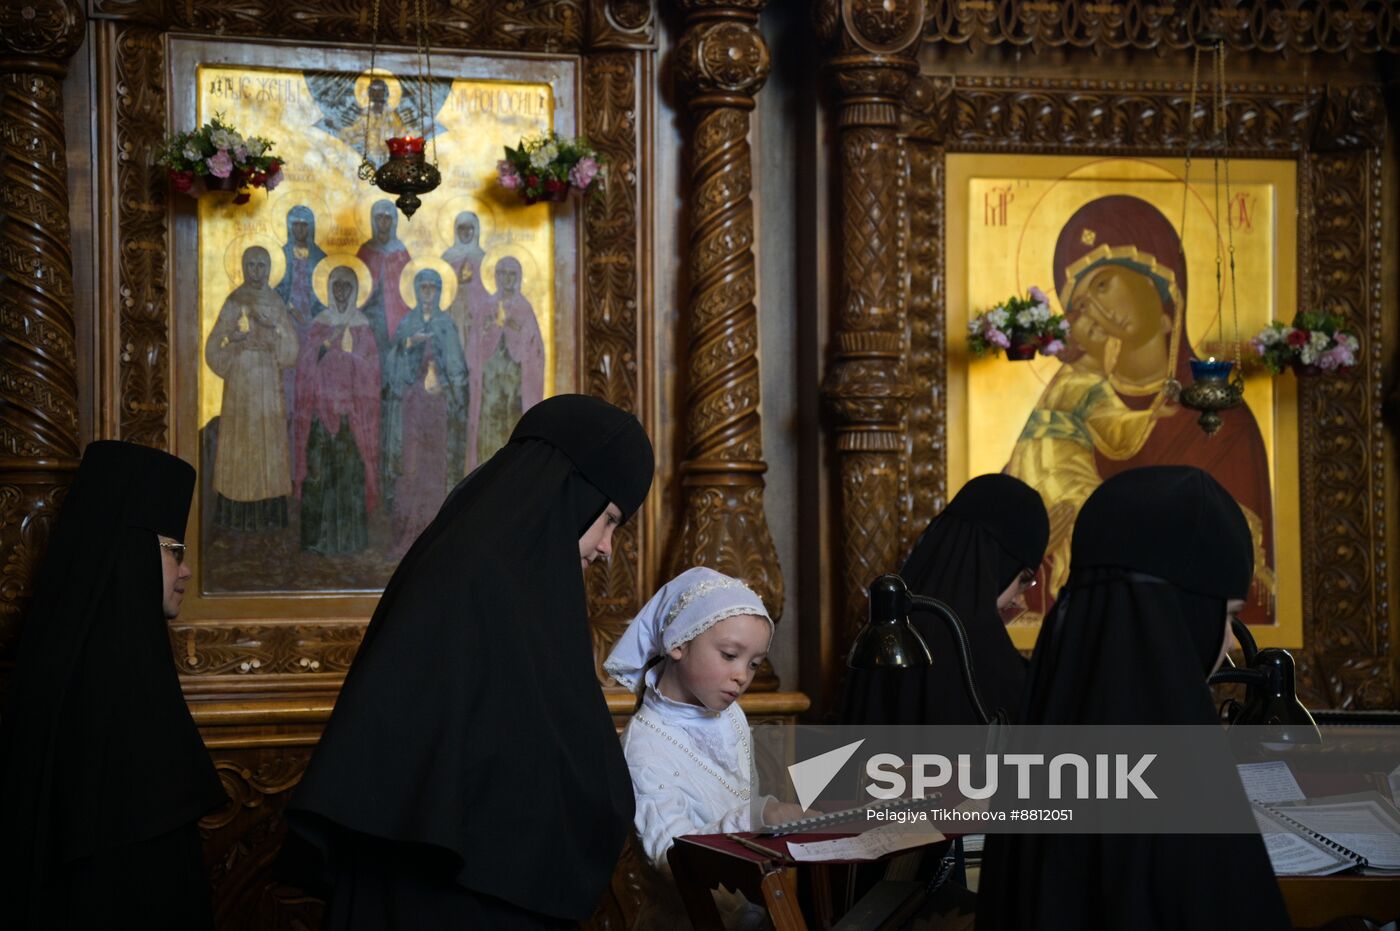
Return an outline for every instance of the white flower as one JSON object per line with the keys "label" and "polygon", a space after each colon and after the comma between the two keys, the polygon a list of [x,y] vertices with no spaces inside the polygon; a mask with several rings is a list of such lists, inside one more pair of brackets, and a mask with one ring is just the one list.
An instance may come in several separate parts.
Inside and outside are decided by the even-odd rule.
{"label": "white flower", "polygon": [[997,307],[987,312],[986,317],[987,321],[994,327],[998,329],[1003,329],[1008,322],[1009,316],[1007,310],[1002,307]]}
{"label": "white flower", "polygon": [[1039,303],[1021,312],[1024,321],[1033,324],[1041,324],[1047,322],[1050,316],[1050,309],[1047,304]]}
{"label": "white flower", "polygon": [[266,151],[267,145],[266,141],[260,137],[249,137],[245,143],[246,147],[251,156],[255,157],[259,157]]}
{"label": "white flower", "polygon": [[1321,351],[1312,344],[1312,341],[1300,348],[1300,358],[1304,365],[1311,365],[1315,363]]}
{"label": "white flower", "polygon": [[233,130],[230,134],[232,143],[231,148],[245,147],[245,139],[237,132]]}
{"label": "white flower", "polygon": [[1331,337],[1323,330],[1312,330],[1309,335],[1309,346],[1316,352],[1320,352],[1326,349],[1331,341]]}
{"label": "white flower", "polygon": [[982,326],[982,316],[977,316],[970,320],[967,325],[969,335],[975,335],[981,332]]}
{"label": "white flower", "polygon": [[556,159],[558,155],[558,146],[551,142],[531,153],[530,162],[532,166],[538,169],[542,169],[546,167]]}
{"label": "white flower", "polygon": [[1264,346],[1272,346],[1282,341],[1283,337],[1282,331],[1278,328],[1271,326],[1261,331],[1256,338],[1256,342]]}
{"label": "white flower", "polygon": [[182,151],[183,156],[188,160],[194,162],[200,161],[203,157],[202,153],[192,145],[186,145]]}
{"label": "white flower", "polygon": [[234,134],[222,129],[214,129],[210,135],[210,140],[216,149],[230,149],[234,147],[233,140]]}

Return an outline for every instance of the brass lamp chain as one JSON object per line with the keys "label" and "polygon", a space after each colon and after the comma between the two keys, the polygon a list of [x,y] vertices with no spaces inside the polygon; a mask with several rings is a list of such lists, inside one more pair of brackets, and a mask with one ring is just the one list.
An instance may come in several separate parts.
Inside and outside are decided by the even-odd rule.
{"label": "brass lamp chain", "polygon": [[436,142],[435,107],[433,96],[433,81],[431,69],[431,56],[426,26],[426,0],[415,0],[415,11],[417,22],[417,41],[419,61],[420,107],[425,95],[428,109],[420,114],[420,135],[427,139],[429,122],[433,123],[433,131],[431,139],[433,156],[432,161],[436,165],[438,161]]}
{"label": "brass lamp chain", "polygon": [[[375,167],[369,158],[369,148],[370,128],[372,121],[368,112],[365,113],[365,129],[362,150],[362,162],[358,170],[358,176],[363,180],[370,183],[374,183]],[[375,71],[380,4],[380,0],[372,0],[371,6],[372,36],[369,75],[372,84]],[[369,102],[367,96],[367,107]]]}
{"label": "brass lamp chain", "polygon": [[[1225,221],[1228,246],[1228,264],[1232,318],[1232,345],[1234,368],[1234,381],[1243,382],[1240,340],[1240,330],[1238,318],[1235,249],[1233,241],[1233,222],[1228,212],[1232,209],[1229,150],[1230,144],[1227,90],[1225,83],[1225,48],[1223,40],[1217,44],[1218,72],[1217,76],[1220,98],[1220,122],[1224,151],[1223,155],[1224,167],[1226,212]],[[1223,315],[1221,315],[1221,337],[1223,342]]]}
{"label": "brass lamp chain", "polygon": [[1217,43],[1215,50],[1211,107],[1212,113],[1212,152],[1214,220],[1216,318],[1219,343],[1224,344],[1223,313],[1223,258],[1221,246],[1220,227],[1221,208],[1220,199],[1220,154],[1223,125],[1221,110],[1222,104],[1222,92],[1220,81],[1222,73],[1221,44]]}
{"label": "brass lamp chain", "polygon": [[[1179,247],[1180,264],[1182,269],[1186,268],[1185,244],[1186,238],[1188,195],[1189,197],[1192,147],[1194,140],[1194,119],[1199,83],[1200,45],[1194,49],[1192,74],[1188,106],[1184,129],[1186,139]],[[1174,383],[1184,320],[1184,306],[1186,298],[1184,292],[1174,309],[1172,332],[1167,373],[1167,383]]]}

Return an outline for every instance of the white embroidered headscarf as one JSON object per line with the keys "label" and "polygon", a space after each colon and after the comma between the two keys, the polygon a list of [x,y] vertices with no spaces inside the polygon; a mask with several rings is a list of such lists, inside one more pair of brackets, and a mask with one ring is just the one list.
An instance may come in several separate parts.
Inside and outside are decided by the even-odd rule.
{"label": "white embroidered headscarf", "polygon": [[773,622],[758,595],[740,581],[708,568],[697,567],[685,571],[660,588],[634,619],[614,647],[604,665],[604,669],[626,688],[636,691],[640,685],[643,673],[650,661],[693,639],[723,620],[740,615],[753,615],[765,619],[772,633]]}

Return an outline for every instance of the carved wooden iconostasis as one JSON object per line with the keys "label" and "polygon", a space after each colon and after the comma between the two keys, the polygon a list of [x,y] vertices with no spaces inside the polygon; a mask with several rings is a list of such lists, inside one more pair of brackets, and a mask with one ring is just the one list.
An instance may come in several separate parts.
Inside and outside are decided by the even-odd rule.
{"label": "carved wooden iconostasis", "polygon": [[[1296,648],[1303,700],[1314,707],[1393,708],[1399,700],[1389,583],[1393,576],[1393,440],[1382,427],[1382,391],[1395,374],[1395,243],[1382,220],[1395,214],[1386,174],[1394,154],[1385,97],[1400,39],[1393,7],[1360,1],[1319,9],[1295,3],[1029,4],[951,0],[945,3],[824,3],[817,23],[831,45],[839,130],[843,281],[835,353],[823,388],[838,425],[842,539],[831,548],[845,568],[846,615],[823,626],[827,641],[846,644],[864,609],[857,585],[900,561],[915,537],[970,474],[1000,468],[1028,411],[1003,411],[1007,398],[971,397],[990,369],[1004,362],[968,362],[964,324],[971,314],[1032,283],[1059,290],[1063,268],[979,269],[971,221],[1004,223],[1009,199],[969,205],[977,185],[1023,186],[1019,223],[1033,206],[1070,198],[1074,207],[1141,182],[1087,181],[1098,193],[1065,194],[1081,174],[1179,180],[1188,134],[1199,146],[1191,186],[1197,197],[1212,193],[1210,156],[1199,148],[1209,131],[1210,50],[1206,46],[1199,93],[1191,112],[1192,52],[1207,34],[1222,36],[1227,54],[1229,156],[1280,178],[1259,191],[1278,211],[1272,287],[1250,292],[1254,329],[1239,325],[1246,352],[1264,305],[1283,321],[1314,307],[1342,315],[1361,336],[1359,364],[1344,378],[1250,377],[1260,414],[1272,423],[1272,489],[1280,605],[1256,604],[1262,639]],[[1197,309],[1213,315],[1209,275],[1194,275]],[[821,684],[803,682],[807,690],[825,695],[840,674],[828,659]],[[1031,248],[1053,250],[1056,227]]]}
{"label": "carved wooden iconostasis", "polygon": [[[970,312],[950,237],[968,228],[951,215],[980,156],[1017,157],[1027,166],[1134,159],[1170,173],[1189,135],[1205,136],[1206,102],[1190,111],[1191,52],[1214,30],[1229,50],[1231,157],[1266,164],[1265,183],[1292,188],[1297,204],[1274,260],[1275,311],[1286,317],[1313,295],[1361,334],[1361,362],[1350,376],[1287,382],[1296,430],[1275,429],[1273,483],[1275,512],[1290,515],[1303,700],[1316,707],[1395,708],[1400,701],[1392,607],[1397,323],[1393,91],[1400,20],[1388,0],[1123,2],[963,0],[800,0],[809,73],[790,94],[816,115],[795,120],[805,186],[822,205],[789,204],[796,217],[831,217],[797,263],[792,292],[831,295],[830,306],[792,306],[784,323],[811,352],[796,363],[799,394],[824,398],[826,417],[760,403],[755,198],[750,113],[777,63],[758,27],[765,0],[428,0],[430,39],[444,78],[546,85],[568,112],[555,126],[585,135],[610,161],[605,193],[548,214],[555,259],[551,304],[554,389],[594,393],[636,413],[658,443],[658,492],[618,536],[616,558],[589,571],[587,586],[598,660],[646,596],[675,570],[702,562],[748,579],[778,619],[785,601],[801,603],[802,683],[823,711],[834,710],[845,651],[865,614],[864,586],[899,562],[966,474],[966,361],[955,323]],[[201,463],[216,398],[201,367],[208,321],[238,277],[243,236],[287,240],[291,188],[251,228],[225,227],[213,265],[198,266],[201,207],[173,192],[153,156],[167,134],[207,115],[196,98],[199,66],[356,74],[369,62],[371,3],[358,0],[29,0],[0,6],[0,672],[12,657],[30,579],[86,438],[114,437],[166,449]],[[267,874],[285,830],[279,811],[307,763],[373,604],[371,583],[246,590],[219,579],[172,627],[172,646],[187,694],[233,805],[202,823],[221,929],[315,927],[321,904]],[[799,497],[813,540],[802,545],[803,598],[786,591],[764,510],[764,493]],[[760,410],[770,424],[811,420],[798,449],[815,479],[766,476]],[[301,199],[331,220],[334,253],[354,253],[365,237],[366,203],[344,210],[302,177]],[[442,254],[448,201],[484,216],[477,189],[424,199],[422,252]],[[382,0],[378,41],[391,63],[414,45],[408,0]],[[744,705],[759,717],[800,714],[807,700],[765,673]],[[596,926],[624,927],[637,902],[626,854]],[[653,358],[663,320],[661,275],[678,281],[676,358]],[[661,162],[685,164],[671,191],[655,188]],[[682,200],[681,233],[657,229]],[[621,721],[631,703],[614,689],[608,700]]]}
{"label": "carved wooden iconostasis", "polygon": [[[202,477],[190,526],[198,589],[170,631],[183,686],[232,804],[202,822],[219,928],[315,927],[322,904],[268,874],[285,832],[280,812],[310,758],[399,541],[371,521],[366,544],[334,565],[316,561],[290,526],[260,527],[252,544],[227,527],[218,505],[221,484],[239,478],[217,467],[226,385],[210,360],[244,319],[226,298],[257,278],[258,245],[268,253],[268,287],[291,279],[287,267],[299,248],[354,271],[362,300],[377,284],[366,265],[379,195],[353,179],[360,122],[368,123],[369,60],[377,6],[379,69],[413,73],[413,3],[253,2],[215,5],[144,0],[40,0],[0,10],[0,210],[0,444],[0,663],[11,662],[28,585],[85,440],[110,436],[170,450],[199,465]],[[614,558],[588,573],[587,590],[598,669],[613,640],[670,569],[703,563],[747,578],[779,618],[784,586],[764,517],[749,112],[769,70],[769,53],[756,24],[762,3],[681,2],[670,54],[693,148],[689,243],[675,242],[690,258],[680,410],[659,410],[657,385],[668,367],[653,357],[653,190],[658,84],[658,13],[647,0],[533,0],[508,4],[429,0],[427,12],[445,184],[425,199],[416,225],[398,218],[387,239],[446,281],[456,219],[470,212],[486,257],[472,270],[490,282],[501,259],[512,256],[523,274],[520,290],[541,326],[544,392],[586,391],[636,413],[653,437],[677,435],[678,451],[658,447],[658,487],[678,486],[679,495],[657,494],[615,537]],[[283,140],[288,190],[259,192],[243,207],[176,194],[155,157],[166,136],[220,113],[242,130]],[[555,208],[521,206],[489,183],[500,146],[545,127],[585,136],[607,159],[602,193]],[[789,718],[807,705],[766,670],[744,702],[752,716]],[[623,927],[637,905],[629,848],[594,924]],[[386,79],[388,111],[406,114],[423,105],[401,78]],[[607,698],[620,723],[632,709],[631,696],[610,685]],[[297,293],[323,302],[327,276],[314,272]],[[508,112],[481,113],[491,89],[511,96]],[[294,244],[295,219],[312,226],[311,242]]]}

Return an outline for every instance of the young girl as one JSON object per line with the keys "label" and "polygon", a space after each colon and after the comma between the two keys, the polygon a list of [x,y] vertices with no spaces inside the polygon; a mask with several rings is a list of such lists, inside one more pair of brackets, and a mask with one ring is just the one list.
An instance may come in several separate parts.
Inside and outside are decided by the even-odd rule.
{"label": "young girl", "polygon": [[[751,830],[750,774],[752,755],[747,719],[736,700],[747,688],[769,648],[774,626],[759,597],[740,581],[706,568],[691,568],[662,587],[630,625],[605,663],[605,670],[626,687],[643,693],[642,703],[624,732],[623,745],[636,796],[635,827],[647,861],[642,871],[646,902],[637,929],[690,927],[670,873],[666,856],[676,836]],[[716,892],[716,902],[728,928],[751,928],[763,923],[764,911],[736,893]],[[802,816],[799,807],[766,799],[762,811],[764,821],[774,824]]]}

